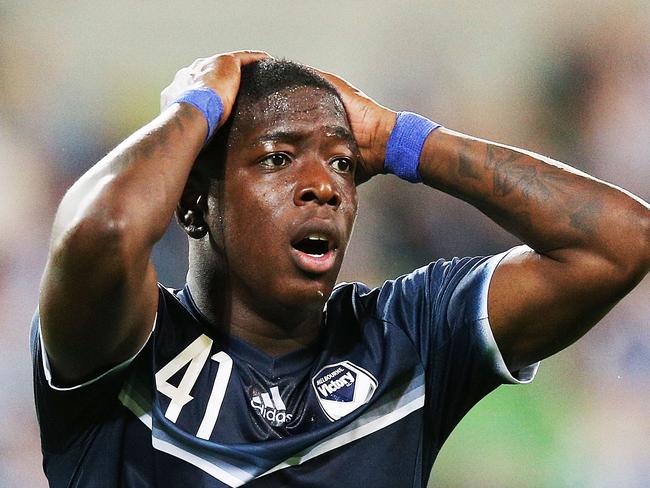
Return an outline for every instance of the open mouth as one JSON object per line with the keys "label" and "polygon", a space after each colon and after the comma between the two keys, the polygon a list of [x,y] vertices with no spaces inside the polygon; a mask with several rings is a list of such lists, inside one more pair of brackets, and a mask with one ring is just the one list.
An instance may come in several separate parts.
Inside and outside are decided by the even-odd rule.
{"label": "open mouth", "polygon": [[313,256],[319,257],[325,255],[330,249],[330,244],[328,239],[324,236],[314,235],[310,235],[292,244],[294,248],[303,253]]}
{"label": "open mouth", "polygon": [[336,261],[336,250],[337,246],[334,239],[320,232],[312,232],[292,243],[292,255],[297,265],[301,270],[310,274],[320,275],[329,272],[335,267]]}

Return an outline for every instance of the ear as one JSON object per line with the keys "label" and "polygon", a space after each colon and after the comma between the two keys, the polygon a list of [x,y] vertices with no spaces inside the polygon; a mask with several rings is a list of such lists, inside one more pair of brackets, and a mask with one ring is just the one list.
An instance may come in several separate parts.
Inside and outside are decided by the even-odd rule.
{"label": "ear", "polygon": [[201,179],[195,174],[191,174],[176,209],[176,216],[179,223],[190,238],[197,239],[203,238],[208,232],[208,227],[206,219],[207,211],[207,186],[199,184]]}

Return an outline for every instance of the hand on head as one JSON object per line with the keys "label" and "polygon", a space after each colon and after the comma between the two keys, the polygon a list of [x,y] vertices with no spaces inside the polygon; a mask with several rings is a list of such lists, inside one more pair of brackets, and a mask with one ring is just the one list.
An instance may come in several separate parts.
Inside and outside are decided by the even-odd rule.
{"label": "hand on head", "polygon": [[[336,88],[344,104],[362,159],[356,171],[356,184],[363,183],[375,175],[384,173],[384,163],[386,152],[386,143],[395,124],[397,113],[381,105],[340,77],[331,73],[312,68]],[[229,117],[238,92],[240,83],[241,67],[250,63],[272,57],[264,51],[235,51],[197,59],[189,66],[178,71],[173,81],[161,94],[161,110],[163,110],[183,93],[194,89],[209,88],[218,93],[223,104],[223,114],[219,122],[219,128]]]}
{"label": "hand on head", "polygon": [[223,125],[230,115],[239,88],[241,67],[250,63],[271,57],[267,52],[246,50],[219,54],[205,58],[196,59],[192,64],[179,70],[176,74],[172,83],[161,92],[161,112],[171,104],[184,92],[195,89],[210,88],[218,94],[223,104],[223,113],[218,126]]}
{"label": "hand on head", "polygon": [[384,163],[386,152],[386,143],[395,124],[397,113],[381,105],[360,90],[337,75],[314,68],[317,72],[330,82],[337,90],[344,104],[350,123],[351,127],[361,153],[362,160],[357,170],[356,178],[357,184],[363,183],[375,175],[384,173]]}

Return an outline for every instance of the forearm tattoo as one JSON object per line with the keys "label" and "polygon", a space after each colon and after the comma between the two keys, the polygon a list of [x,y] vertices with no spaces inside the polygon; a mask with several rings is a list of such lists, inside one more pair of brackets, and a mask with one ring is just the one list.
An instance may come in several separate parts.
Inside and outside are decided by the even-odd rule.
{"label": "forearm tattoo", "polygon": [[[551,219],[556,223],[564,223],[585,236],[590,236],[595,232],[603,206],[602,196],[596,184],[591,192],[585,185],[593,182],[561,168],[547,164],[521,152],[497,145],[466,139],[461,142],[455,171],[462,184],[462,179],[474,181],[470,186],[480,191],[481,197],[474,195],[465,195],[466,199],[502,223],[508,221],[518,224],[521,230],[532,227],[535,220]],[[463,183],[462,188],[469,187]]]}

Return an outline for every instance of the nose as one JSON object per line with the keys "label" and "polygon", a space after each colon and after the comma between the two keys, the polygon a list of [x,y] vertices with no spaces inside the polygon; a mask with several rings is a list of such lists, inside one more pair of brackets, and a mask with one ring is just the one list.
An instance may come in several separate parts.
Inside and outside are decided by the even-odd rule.
{"label": "nose", "polygon": [[328,205],[337,208],[341,205],[341,197],[338,189],[327,166],[318,162],[312,162],[302,173],[294,195],[294,201],[297,206],[302,206],[307,204],[313,202],[319,205]]}

